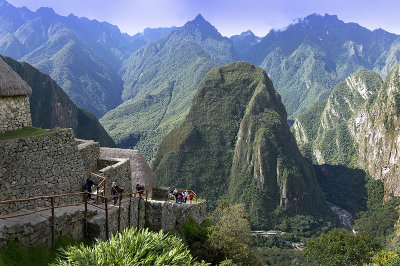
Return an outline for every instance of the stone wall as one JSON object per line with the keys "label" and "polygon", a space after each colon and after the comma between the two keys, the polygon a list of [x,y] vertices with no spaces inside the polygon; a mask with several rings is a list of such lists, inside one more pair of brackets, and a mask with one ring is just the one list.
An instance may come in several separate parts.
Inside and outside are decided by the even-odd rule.
{"label": "stone wall", "polygon": [[[206,207],[205,202],[196,204],[178,204],[171,202],[150,200],[146,202],[137,198],[132,200],[130,208],[131,208],[130,220],[128,219],[129,215],[129,202],[122,203],[121,214],[119,212],[120,208],[116,207],[109,210],[109,237],[114,234],[127,228],[140,228],[148,227],[154,230],[163,230],[174,229],[181,226],[185,223],[192,219],[200,223],[205,219],[206,215],[205,211]],[[51,244],[51,211],[46,211],[26,216],[0,220],[0,246],[5,246],[8,239],[13,239],[25,245]],[[84,238],[84,208],[82,205],[78,207],[66,207],[55,210],[55,238],[61,235],[70,236],[76,239]],[[105,211],[88,205],[89,212],[88,227],[88,232],[89,236],[106,240],[106,224]],[[118,224],[119,214],[120,216],[120,228],[118,228]]]}
{"label": "stone wall", "polygon": [[[8,240],[12,239],[27,246],[45,244],[49,246],[51,245],[51,211],[44,211],[46,212],[36,213],[28,216],[24,216],[5,220],[0,220],[0,246],[5,246]],[[55,209],[55,238],[61,236],[69,236],[80,240],[84,234],[84,227],[83,218],[84,216],[83,209],[79,210],[73,207],[68,207],[60,209]],[[94,211],[89,211],[88,215],[92,216],[97,213]]]}
{"label": "stone wall", "polygon": [[[137,228],[142,229],[145,225],[145,203],[143,200],[133,199],[131,205],[131,209],[130,224],[128,219],[129,215],[129,204],[127,203],[122,204],[121,211],[120,226],[120,230],[122,231],[127,228]],[[105,224],[106,220],[104,211],[102,211],[100,215],[96,215],[89,219],[89,226],[88,230],[89,236],[93,237],[97,237],[103,240],[106,240],[106,231]],[[113,234],[118,233],[118,224],[119,208],[115,207],[109,211],[109,238]]]}
{"label": "stone wall", "polygon": [[100,147],[100,158],[129,158],[131,167],[131,176],[132,188],[136,188],[136,184],[144,185],[146,190],[151,194],[152,188],[156,186],[157,178],[155,174],[152,170],[143,156],[138,150],[123,149],[111,148],[106,148]]}
{"label": "stone wall", "polygon": [[[15,199],[31,198],[32,197],[77,192],[82,190],[83,183],[85,179],[85,172],[80,153],[79,153],[73,133],[72,129],[63,129],[44,136],[21,139],[4,140],[0,141],[0,153],[2,157],[0,163],[0,201]],[[15,204],[8,204],[0,205],[0,215],[15,212],[21,208],[35,208],[41,206],[49,206],[49,200],[38,200]],[[58,198],[56,204],[76,200],[70,196],[68,199],[62,198]]]}
{"label": "stone wall", "polygon": [[120,188],[124,188],[125,192],[132,192],[131,177],[131,172],[130,163],[129,159],[124,158],[120,159],[116,158],[106,158],[98,160],[98,167],[106,165],[110,165],[99,170],[106,179],[106,195],[111,195],[111,190],[112,182],[116,182]]}
{"label": "stone wall", "polygon": [[3,97],[0,96],[0,133],[21,129],[23,127],[32,126],[32,122],[31,118],[30,109],[29,98],[27,94],[23,96]]}
{"label": "stone wall", "polygon": [[86,140],[76,139],[78,145],[78,149],[80,152],[83,162],[85,168],[86,176],[87,177],[89,177],[89,173],[91,172],[96,173],[98,169],[97,162],[100,152],[100,146],[98,142],[95,142],[90,140]]}
{"label": "stone wall", "polygon": [[153,200],[146,202],[146,213],[145,226],[151,228],[155,230],[164,230],[173,229],[181,226],[192,219],[199,223],[203,222],[206,216],[206,204],[205,202],[194,204],[187,203],[185,204],[178,204],[173,202],[165,201],[157,201]]}

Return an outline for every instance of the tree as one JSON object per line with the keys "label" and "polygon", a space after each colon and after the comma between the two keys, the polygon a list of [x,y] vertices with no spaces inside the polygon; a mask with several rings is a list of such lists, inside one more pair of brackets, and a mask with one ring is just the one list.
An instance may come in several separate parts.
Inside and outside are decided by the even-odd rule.
{"label": "tree", "polygon": [[318,237],[310,239],[306,244],[306,247],[303,252],[306,257],[315,259],[320,265],[362,265],[370,262],[372,252],[378,251],[381,247],[372,237],[369,233],[361,233],[354,235],[345,230],[334,229],[327,234],[323,234]]}
{"label": "tree", "polygon": [[208,241],[210,245],[215,252],[216,257],[219,257],[220,261],[227,258],[240,265],[256,265],[261,264],[260,259],[256,255],[252,246],[252,241],[250,233],[250,222],[249,217],[244,208],[244,204],[239,204],[231,205],[225,201],[221,200],[219,203],[219,207],[212,213],[211,218],[213,220],[214,224],[209,227]]}

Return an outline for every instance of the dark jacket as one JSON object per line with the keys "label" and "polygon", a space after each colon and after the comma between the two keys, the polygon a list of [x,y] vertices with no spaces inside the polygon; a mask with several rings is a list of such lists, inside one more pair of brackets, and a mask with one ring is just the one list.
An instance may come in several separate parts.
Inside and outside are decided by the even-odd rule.
{"label": "dark jacket", "polygon": [[92,180],[91,178],[88,178],[86,182],[86,190],[87,188],[88,192],[92,192],[92,189],[91,189],[93,185],[97,186]]}
{"label": "dark jacket", "polygon": [[115,187],[111,187],[111,194],[114,195],[118,195],[120,190],[118,186],[116,185]]}

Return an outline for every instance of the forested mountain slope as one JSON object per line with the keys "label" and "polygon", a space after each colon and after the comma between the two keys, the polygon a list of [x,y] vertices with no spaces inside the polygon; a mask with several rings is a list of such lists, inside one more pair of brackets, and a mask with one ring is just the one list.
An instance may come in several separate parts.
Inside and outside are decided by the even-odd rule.
{"label": "forested mountain slope", "polygon": [[364,169],[372,178],[383,180],[386,198],[391,195],[400,196],[399,170],[397,162],[400,157],[399,119],[400,109],[400,64],[397,64],[383,83],[378,74],[368,70],[360,70],[335,87],[328,101],[315,104],[313,108],[298,117],[293,126],[294,133],[303,153],[315,162],[320,163],[339,164]]}
{"label": "forested mountain slope", "polygon": [[235,59],[233,48],[228,38],[222,37],[216,29],[199,14],[194,20],[187,23],[183,26],[173,30],[161,38],[148,44],[140,49],[124,62],[121,72],[124,82],[123,99],[126,101],[122,105],[106,114],[101,120],[101,122],[120,147],[137,147],[149,159],[153,157],[161,140],[169,131],[177,126],[183,120],[189,109],[196,88],[207,72],[213,67],[230,62]]}
{"label": "forested mountain slope", "polygon": [[114,108],[121,103],[122,81],[117,73],[123,62],[136,50],[147,43],[159,38],[170,30],[169,28],[147,29],[143,33],[132,36],[123,33],[115,26],[108,23],[84,18],[79,18],[71,14],[67,17],[58,15],[50,8],[41,8],[34,12],[24,7],[16,8],[4,0],[0,0],[0,53],[18,60],[26,61],[45,73],[50,74],[67,93],[74,102],[80,106],[100,117],[106,112]]}
{"label": "forested mountain slope", "polygon": [[228,65],[212,69],[201,82],[195,95],[189,112],[182,124],[167,135],[163,140],[153,163],[153,168],[157,174],[160,184],[172,186],[192,188],[206,199],[211,208],[215,207],[217,199],[226,198],[231,201],[245,203],[254,226],[271,227],[277,224],[281,217],[273,211],[280,209],[291,215],[309,213],[324,215],[327,210],[322,193],[316,181],[312,166],[303,159],[287,124],[285,109],[269,78],[263,70],[246,62],[235,62]]}
{"label": "forested mountain slope", "polygon": [[110,147],[115,147],[115,143],[107,133],[94,115],[76,106],[69,98],[66,94],[49,75],[43,73],[26,63],[21,63],[8,57],[2,57],[3,60],[29,84],[32,89],[32,93],[30,96],[30,101],[32,121],[33,126],[37,127],[50,129],[58,127],[63,128],[72,128],[77,138],[87,139],[99,141],[101,146]]}
{"label": "forested mountain slope", "polygon": [[282,99],[287,109],[290,118],[295,118],[301,113],[307,110],[316,101],[326,99],[334,86],[361,67],[379,72],[383,77],[400,61],[399,36],[380,29],[371,31],[355,23],[345,23],[333,15],[322,15],[313,14],[292,24],[282,31],[272,31],[262,39],[259,44],[252,47],[247,54],[243,55],[241,59],[247,60],[264,68],[274,83],[275,88],[282,95]]}

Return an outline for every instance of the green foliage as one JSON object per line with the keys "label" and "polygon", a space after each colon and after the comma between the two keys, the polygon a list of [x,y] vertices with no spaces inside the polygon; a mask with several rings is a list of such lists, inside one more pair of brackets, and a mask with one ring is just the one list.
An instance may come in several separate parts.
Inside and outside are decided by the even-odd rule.
{"label": "green foliage", "polygon": [[378,71],[382,76],[386,76],[395,63],[399,61],[399,43],[396,39],[396,35],[388,34],[384,31],[378,32],[367,31],[358,25],[344,23],[335,16],[322,16],[313,14],[281,31],[272,31],[257,45],[244,56],[245,59],[264,68],[273,81],[277,91],[281,94],[290,118],[296,118],[299,114],[308,109],[317,101],[328,98],[333,86],[362,67]]}
{"label": "green foliage", "polygon": [[305,137],[310,141],[316,139],[320,125],[321,117],[321,115],[324,110],[327,100],[323,100],[317,102],[311,106],[308,110],[302,113],[297,117],[297,121],[301,124],[303,129],[304,129]]}
{"label": "green foliage", "polygon": [[259,248],[260,254],[261,252],[265,263],[268,265],[291,266],[296,265],[308,266],[311,266],[317,264],[313,261],[308,261],[303,257],[302,252],[297,250],[285,248],[271,247],[273,248]]}
{"label": "green foliage", "polygon": [[228,258],[238,265],[260,265],[261,262],[254,251],[252,245],[252,240],[250,234],[250,223],[248,215],[242,204],[231,205],[225,201],[220,201],[219,206],[211,215],[211,219],[213,223],[208,229],[208,242],[210,246],[214,251],[218,260],[223,260],[223,258]]}
{"label": "green foliage", "polygon": [[5,133],[0,134],[0,140],[7,140],[12,139],[25,138],[38,137],[47,135],[52,134],[57,131],[53,130],[48,130],[39,128],[31,127],[25,127],[23,128],[18,130],[5,132]]}
{"label": "green foliage", "polygon": [[225,64],[233,61],[231,44],[228,39],[223,37],[207,22],[199,16],[195,21],[189,22],[184,26],[176,29],[159,39],[143,47],[124,62],[120,72],[124,82],[123,100],[126,102],[104,116],[101,121],[107,130],[120,147],[133,148],[139,149],[149,161],[155,156],[159,144],[167,133],[178,126],[184,119],[188,111],[197,87],[208,71],[219,64]]}
{"label": "green foliage", "polygon": [[30,53],[21,58],[22,61],[30,63],[35,67],[51,76],[77,105],[93,113],[99,118],[108,111],[116,107],[121,103],[122,81],[116,70],[111,68],[109,64],[104,60],[102,56],[98,56],[82,38],[71,29],[61,28],[51,35],[48,41]]}
{"label": "green foliage", "polygon": [[[252,226],[260,228],[271,228],[279,222],[271,212],[280,207],[280,195],[287,193],[290,197],[282,208],[287,210],[289,216],[298,213],[316,213],[323,216],[327,212],[322,193],[317,185],[312,167],[305,162],[297,148],[287,124],[285,110],[270,81],[263,70],[245,62],[236,62],[225,66],[211,70],[201,83],[193,100],[191,108],[184,122],[165,137],[152,164],[161,185],[191,188],[208,201],[209,210],[215,209],[217,200],[225,197],[231,202],[245,204],[251,218]],[[292,198],[303,198],[295,204]]]}
{"label": "green foliage", "polygon": [[10,241],[5,248],[0,248],[0,265],[17,266],[22,266],[29,265],[33,266],[46,265],[53,259],[54,254],[44,246],[28,247],[24,247],[21,245],[14,242]]}
{"label": "green foliage", "polygon": [[232,205],[224,201],[219,201],[219,206],[201,225],[193,220],[188,222],[180,228],[175,230],[169,231],[170,234],[174,233],[180,235],[188,246],[194,257],[211,263],[214,265],[235,265],[230,263],[234,263],[240,265],[261,265],[261,262],[254,246],[250,234],[250,225],[247,213],[240,204]]}
{"label": "green foliage", "polygon": [[[336,218],[331,214],[334,217],[329,217],[329,216],[325,218],[326,220],[309,215],[301,215],[289,216],[282,220],[282,222],[275,227],[282,231],[287,232],[291,233],[285,234],[285,238],[289,240],[295,241],[299,241],[304,238],[308,238],[314,236],[320,235],[320,234],[328,231],[333,228],[334,225],[338,225]],[[336,224],[332,224],[332,222],[336,222]]]}
{"label": "green foliage", "polygon": [[367,191],[366,186],[367,180],[366,173],[362,170],[349,168],[345,166],[337,165],[320,165],[314,167],[319,184],[326,196],[328,202],[344,208],[353,214],[357,214],[361,211],[365,211],[367,207]]}
{"label": "green foliage", "polygon": [[364,69],[359,70],[335,86],[330,95],[327,101],[320,101],[314,104],[310,109],[299,116],[298,121],[302,130],[298,129],[296,134],[308,140],[301,148],[303,155],[316,164],[314,151],[318,151],[322,154],[320,160],[327,164],[337,165],[354,166],[358,164],[358,146],[355,142],[349,129],[354,127],[354,119],[359,110],[363,109],[366,110],[371,101],[375,98],[383,82],[379,75],[372,71]]}
{"label": "green foliage", "polygon": [[334,85],[338,83],[337,73],[328,70],[327,54],[319,45],[306,41],[298,46],[291,54],[286,54],[283,48],[279,47],[267,55],[261,65],[268,73],[282,97],[290,118],[295,118],[301,113],[309,108],[316,101],[322,99],[326,99]]}
{"label": "green foliage", "polygon": [[368,182],[366,186],[368,195],[367,206],[367,210],[360,213],[360,218],[356,220],[354,227],[357,232],[368,232],[382,244],[386,244],[387,239],[395,230],[394,226],[399,217],[399,213],[397,209],[400,204],[400,198],[391,197],[391,199],[384,201],[384,189],[382,181],[369,178]]}
{"label": "green foliage", "polygon": [[72,246],[63,251],[61,256],[54,265],[146,265],[206,265],[208,264],[195,262],[188,249],[178,238],[165,234],[161,231],[157,233],[151,232],[147,230],[136,231],[135,229],[128,229],[121,233],[116,234],[109,240],[105,242],[98,240],[92,247],[87,247],[83,245],[77,246]]}
{"label": "green foliage", "polygon": [[378,251],[381,247],[372,237],[369,233],[359,233],[354,235],[345,230],[334,229],[327,234],[323,234],[318,237],[311,239],[306,242],[306,247],[303,252],[306,257],[313,259],[321,265],[362,265],[371,261],[371,255],[373,251]]}
{"label": "green foliage", "polygon": [[391,266],[400,265],[400,255],[399,250],[393,251],[382,250],[378,252],[377,252],[373,255],[371,259],[372,265],[377,266]]}
{"label": "green foliage", "polygon": [[96,118],[92,114],[77,107],[62,89],[58,86],[56,82],[47,75],[39,71],[35,68],[28,64],[19,62],[7,57],[1,57],[5,62],[27,82],[32,89],[32,93],[29,100],[30,100],[32,123],[34,127],[46,128],[50,129],[58,127],[65,128],[73,128],[76,138],[89,139],[99,141],[101,146],[110,147],[115,147],[115,143],[107,133]]}
{"label": "green foliage", "polygon": [[94,115],[78,107],[77,118],[78,125],[74,132],[77,138],[93,140],[99,142],[102,147],[116,147],[114,142],[101,125],[97,119]]}
{"label": "green foliage", "polygon": [[56,245],[55,249],[50,249],[44,245],[28,247],[25,247],[20,244],[13,241],[9,241],[5,247],[0,248],[0,265],[15,266],[40,266],[47,265],[55,260],[57,256],[57,249],[67,248],[71,246],[80,244],[85,245],[91,245],[93,240],[91,239],[86,239],[76,240],[70,237],[61,236],[56,239]]}
{"label": "green foliage", "polygon": [[[397,117],[400,117],[400,92],[396,91],[391,92],[393,93],[394,102],[395,106],[395,110]],[[399,85],[397,88],[399,88],[400,90],[400,83]]]}

